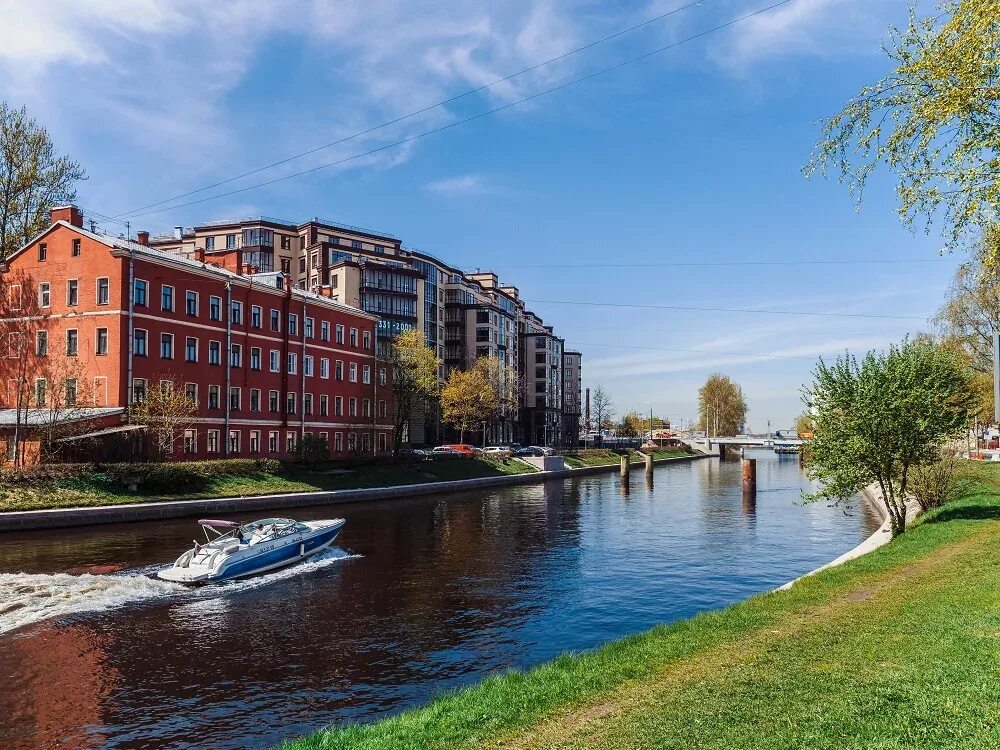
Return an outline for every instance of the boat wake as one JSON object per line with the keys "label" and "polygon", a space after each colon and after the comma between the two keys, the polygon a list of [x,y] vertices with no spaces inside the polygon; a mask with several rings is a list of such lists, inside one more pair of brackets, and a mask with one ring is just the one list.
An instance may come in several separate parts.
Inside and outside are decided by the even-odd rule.
{"label": "boat wake", "polygon": [[264,586],[289,578],[325,568],[340,561],[359,557],[338,548],[331,548],[299,564],[280,569],[272,573],[242,580],[230,581],[195,589],[154,578],[155,571],[164,565],[148,566],[106,575],[57,573],[53,574],[0,573],[0,635],[36,623],[64,616],[102,612],[133,604],[171,598],[188,600],[220,597]]}

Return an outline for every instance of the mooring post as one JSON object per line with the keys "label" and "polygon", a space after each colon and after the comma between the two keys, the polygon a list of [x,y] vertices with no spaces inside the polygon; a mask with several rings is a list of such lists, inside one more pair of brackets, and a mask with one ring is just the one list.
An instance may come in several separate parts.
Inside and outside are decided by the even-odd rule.
{"label": "mooring post", "polygon": [[621,456],[620,475],[623,481],[628,481],[629,473],[629,458],[628,454],[626,454]]}
{"label": "mooring post", "polygon": [[647,474],[652,474],[653,470],[653,457],[651,453],[644,454],[645,464],[645,470]]}
{"label": "mooring post", "polygon": [[744,501],[748,501],[755,502],[756,496],[756,459],[743,458],[741,461],[742,475],[742,490]]}

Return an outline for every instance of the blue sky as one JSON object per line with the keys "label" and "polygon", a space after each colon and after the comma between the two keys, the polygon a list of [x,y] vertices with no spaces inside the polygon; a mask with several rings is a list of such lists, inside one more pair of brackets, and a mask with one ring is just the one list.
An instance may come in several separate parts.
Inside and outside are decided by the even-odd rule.
{"label": "blue sky", "polygon": [[[753,428],[788,426],[802,408],[799,393],[817,356],[882,347],[913,331],[926,330],[960,258],[940,258],[938,236],[912,233],[897,221],[892,181],[882,174],[870,186],[860,212],[844,186],[801,174],[818,133],[817,119],[836,112],[849,96],[887,71],[880,45],[889,23],[905,24],[905,0],[793,0],[779,8],[620,70],[465,125],[335,167],[228,197],[132,218],[132,229],[162,230],[212,219],[261,214],[296,220],[315,215],[387,231],[464,269],[491,268],[519,287],[532,306],[584,355],[585,386],[604,385],[620,412],[653,409],[678,421],[696,416],[696,389],[712,371],[726,372],[744,387]],[[33,113],[89,172],[78,201],[88,210],[111,216],[200,187],[370,127],[488,82],[685,4],[687,0],[630,3],[468,0],[460,4],[348,0],[307,2],[120,0],[26,2],[0,0],[6,29],[0,51],[0,97]],[[705,0],[662,21],[466,99],[228,186],[219,192],[341,159],[506,103],[676,41],[771,4],[774,0]],[[605,307],[565,302],[883,315],[884,319]],[[896,264],[753,266],[748,261],[915,260]],[[745,265],[687,266],[666,264],[726,262]]]}

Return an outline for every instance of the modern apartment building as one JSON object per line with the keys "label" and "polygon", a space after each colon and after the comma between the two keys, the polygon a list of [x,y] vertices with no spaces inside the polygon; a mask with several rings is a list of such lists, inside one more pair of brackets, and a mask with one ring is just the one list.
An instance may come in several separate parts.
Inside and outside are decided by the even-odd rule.
{"label": "modern apartment building", "polygon": [[[580,358],[575,359],[576,398],[568,405],[576,410],[564,416],[563,341],[535,314],[527,310],[516,286],[504,284],[492,271],[466,273],[422,251],[404,247],[398,238],[388,233],[315,218],[299,223],[264,217],[206,223],[189,229],[176,226],[173,234],[149,239],[150,246],[190,258],[203,257],[228,269],[251,266],[284,274],[295,288],[311,292],[377,316],[376,352],[383,355],[386,343],[403,329],[422,329],[425,340],[442,362],[438,378],[443,382],[453,369],[468,369],[478,356],[492,355],[503,361],[519,395],[520,406],[488,428],[488,441],[554,444],[574,443],[578,434]],[[411,434],[400,439],[417,444],[437,443],[442,437],[439,415],[427,410],[411,422]],[[546,364],[545,378],[537,377],[535,340],[544,336]]]}
{"label": "modern apartment building", "polygon": [[563,423],[563,443],[569,445],[577,445],[580,439],[583,394],[582,381],[582,353],[575,351],[563,351],[562,384],[563,405],[562,409]]}
{"label": "modern apartment building", "polygon": [[0,301],[0,431],[10,433],[10,411],[19,409],[29,416],[58,404],[63,411],[92,417],[99,429],[114,429],[128,420],[128,406],[143,400],[153,387],[183,388],[198,410],[178,440],[177,459],[222,456],[289,456],[307,434],[326,438],[333,458],[390,453],[393,442],[391,373],[375,357],[379,318],[335,298],[329,284],[303,289],[293,280],[311,277],[311,260],[303,274],[292,273],[302,255],[292,250],[302,237],[273,222],[221,225],[200,235],[178,231],[176,237],[151,243],[146,232],[136,242],[88,231],[79,210],[71,206],[52,210],[52,225],[0,265],[0,281],[6,298]]}

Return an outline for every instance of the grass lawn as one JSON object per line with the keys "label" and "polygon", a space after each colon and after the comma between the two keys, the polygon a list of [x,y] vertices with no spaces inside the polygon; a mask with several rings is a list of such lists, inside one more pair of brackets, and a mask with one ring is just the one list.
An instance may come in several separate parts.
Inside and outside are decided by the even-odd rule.
{"label": "grass lawn", "polygon": [[[568,467],[575,468],[611,465],[620,465],[620,454],[606,449],[588,449],[563,456]],[[653,451],[654,460],[690,455],[687,451],[680,450],[671,451]],[[630,461],[639,461],[643,460],[637,451],[629,451]]]}
{"label": "grass lawn", "polygon": [[862,558],[808,578],[787,591],[761,595],[734,606],[631,637],[580,655],[567,655],[530,672],[498,675],[471,689],[442,697],[428,706],[375,724],[326,731],[286,746],[295,750],[443,748],[710,749],[874,748],[1000,748],[1000,563],[1000,466],[978,466],[979,477],[988,480],[963,500],[928,514],[901,538]]}
{"label": "grass lawn", "polygon": [[513,460],[506,464],[481,459],[473,460],[455,459],[412,464],[381,464],[359,467],[346,474],[338,473],[311,472],[301,469],[289,469],[284,477],[261,473],[248,475],[211,477],[206,488],[198,492],[179,495],[147,495],[140,493],[130,493],[112,488],[100,478],[55,480],[38,487],[0,487],[0,512],[71,507],[84,507],[180,499],[194,499],[233,496],[252,496],[292,492],[364,488],[530,473],[536,470],[523,462]]}

